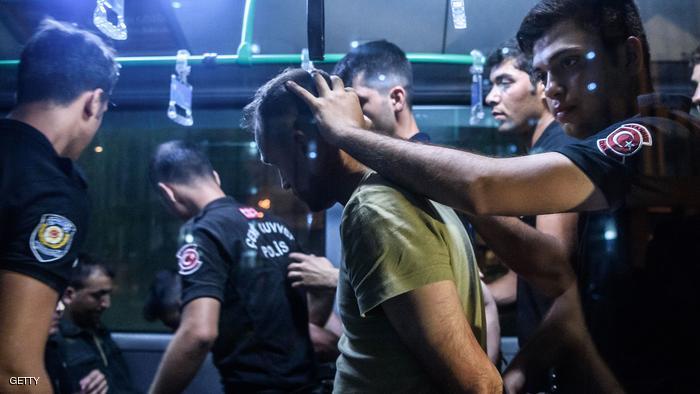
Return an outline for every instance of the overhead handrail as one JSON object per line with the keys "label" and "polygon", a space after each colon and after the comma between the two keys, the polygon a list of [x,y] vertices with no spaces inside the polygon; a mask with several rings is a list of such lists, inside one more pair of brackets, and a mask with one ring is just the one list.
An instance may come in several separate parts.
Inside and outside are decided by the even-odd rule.
{"label": "overhead handrail", "polygon": [[[300,54],[253,54],[252,47],[255,7],[256,0],[246,0],[241,33],[241,41],[237,50],[237,54],[223,55],[210,54],[192,55],[188,58],[189,65],[234,64],[244,65],[267,64],[300,64],[301,60]],[[407,53],[408,60],[413,63],[428,63],[443,64],[472,65],[474,59],[469,55],[433,53]],[[177,56],[170,55],[168,56],[140,56],[120,57],[116,59],[123,67],[138,66],[172,66],[176,64]],[[315,62],[316,64],[323,63],[336,63],[346,54],[335,54],[325,54],[324,60]],[[19,62],[16,58],[7,60],[0,60],[0,67],[16,66]]]}

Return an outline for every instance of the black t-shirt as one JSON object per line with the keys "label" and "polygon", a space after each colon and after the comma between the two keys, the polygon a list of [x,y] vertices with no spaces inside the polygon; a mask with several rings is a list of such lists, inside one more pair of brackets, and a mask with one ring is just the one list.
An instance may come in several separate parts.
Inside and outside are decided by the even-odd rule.
{"label": "black t-shirt", "polygon": [[0,122],[0,224],[0,268],[11,270],[33,277],[47,284],[60,293],[68,282],[79,250],[85,238],[89,216],[89,203],[85,181],[79,169],[71,160],[59,157],[50,143],[42,133],[25,123],[3,118]]}
{"label": "black t-shirt", "polygon": [[308,332],[308,316],[305,294],[291,287],[287,279],[288,254],[299,250],[294,236],[284,224],[275,218],[239,204],[228,196],[214,201],[207,205],[200,214],[183,225],[181,235],[183,242],[177,254],[183,289],[182,298],[183,305],[197,298],[210,297],[218,299],[222,303],[219,324],[219,335],[212,350],[215,363],[220,372],[227,391],[250,392],[265,390],[291,391],[312,382],[315,374],[313,351]]}
{"label": "black t-shirt", "polygon": [[700,309],[700,288],[697,284],[700,270],[700,125],[684,112],[669,106],[663,96],[656,96],[642,107],[642,115],[618,123],[583,141],[557,149],[583,170],[602,192],[612,208],[603,212],[581,214],[579,221],[578,275],[586,322],[594,340],[604,359],[629,392],[692,392],[700,360],[693,356],[700,348],[700,342],[695,329],[689,322]]}
{"label": "black t-shirt", "polygon": [[[517,333],[520,346],[524,344],[536,330],[544,316],[551,306],[552,300],[543,295],[518,275],[517,284]],[[545,129],[530,150],[528,154],[535,154],[553,151],[558,148],[578,141],[578,140],[566,134],[558,122],[552,121]],[[532,216],[522,218],[526,223],[534,227],[536,224],[536,217]]]}

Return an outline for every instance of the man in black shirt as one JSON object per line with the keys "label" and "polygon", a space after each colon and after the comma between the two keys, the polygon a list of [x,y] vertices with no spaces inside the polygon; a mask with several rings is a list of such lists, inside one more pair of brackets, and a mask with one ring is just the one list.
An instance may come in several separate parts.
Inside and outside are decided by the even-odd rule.
{"label": "man in black shirt", "polygon": [[188,220],[181,229],[181,245],[177,253],[179,271],[182,281],[182,311],[180,324],[165,354],[151,388],[152,393],[181,392],[191,380],[210,348],[227,392],[306,392],[313,386],[315,375],[313,352],[308,331],[308,321],[323,326],[332,306],[333,297],[315,297],[309,292],[309,308],[304,292],[292,288],[287,276],[289,253],[299,250],[294,236],[284,224],[272,216],[236,202],[221,190],[219,178],[206,157],[193,146],[178,140],[159,145],[152,160],[150,170],[151,178],[169,208],[180,217]]}
{"label": "man in black shirt", "polygon": [[[602,241],[614,241],[618,256],[612,264],[596,265],[595,258],[587,260],[586,255],[609,251],[606,244],[591,251],[588,236],[599,232],[580,230],[582,271],[578,272],[585,314],[584,326],[577,286],[572,286],[556,298],[543,326],[551,336],[539,336],[529,359],[539,365],[565,355],[576,357],[575,373],[581,383],[568,391],[618,392],[624,389],[634,392],[693,392],[698,361],[686,362],[686,349],[698,348],[698,336],[683,317],[700,309],[700,288],[693,282],[698,276],[700,256],[698,209],[700,202],[700,127],[687,112],[691,100],[651,94],[648,45],[636,4],[631,0],[542,0],[530,11],[517,34],[523,52],[534,55],[533,68],[544,84],[555,117],[569,134],[583,140],[552,152],[507,159],[495,159],[443,147],[415,144],[365,131],[366,126],[357,96],[335,77],[330,87],[320,75],[316,80],[319,97],[293,83],[286,84],[310,105],[324,138],[394,182],[437,201],[475,214],[526,215],[575,211],[606,211],[615,218]],[[522,364],[503,380],[516,392],[523,384]]]}
{"label": "man in black shirt", "polygon": [[[532,68],[529,59],[521,52],[514,38],[497,47],[489,56],[486,63],[492,88],[486,97],[486,102],[492,109],[493,116],[499,123],[498,131],[518,135],[531,154],[546,152],[578,140],[567,135],[551,114],[544,96],[544,85],[540,82],[533,83],[531,76]],[[539,266],[555,275],[558,269],[560,280],[573,281],[574,275],[569,262],[575,251],[577,218],[576,212],[522,217],[522,222],[514,218],[479,216],[471,216],[470,220],[487,244],[504,263],[519,270],[531,271],[531,265]],[[519,274],[516,281],[510,278],[515,275],[512,271],[489,285],[499,299],[515,299],[517,306],[517,333],[520,346],[524,344],[537,327],[551,305],[551,299],[531,285]],[[526,236],[513,236],[512,232],[520,232]],[[532,387],[530,391],[541,391]],[[525,227],[525,223],[533,228]]]}
{"label": "man in black shirt", "polygon": [[[58,379],[62,392],[70,393],[86,389],[90,383],[84,379],[96,370],[103,374],[109,393],[133,394],[139,392],[133,386],[128,367],[121,351],[102,322],[102,315],[111,305],[111,295],[113,288],[113,270],[85,254],[81,254],[80,261],[62,298],[66,308],[66,314],[59,324],[58,331],[50,336],[48,346],[56,351],[47,358],[48,364],[65,366],[66,373]],[[48,370],[53,380],[57,381],[51,369]]]}
{"label": "man in black shirt", "polygon": [[[66,24],[47,19],[24,47],[18,68],[17,104],[6,119],[0,120],[0,258],[0,392],[9,391],[9,377],[26,376],[38,377],[38,387],[49,391],[49,382],[42,367],[45,346],[52,314],[59,296],[69,280],[76,256],[85,238],[88,219],[88,202],[85,180],[74,162],[89,143],[100,125],[112,90],[119,75],[113,50],[105,45],[99,37]],[[13,390],[29,389],[36,390],[36,386],[12,386]]]}

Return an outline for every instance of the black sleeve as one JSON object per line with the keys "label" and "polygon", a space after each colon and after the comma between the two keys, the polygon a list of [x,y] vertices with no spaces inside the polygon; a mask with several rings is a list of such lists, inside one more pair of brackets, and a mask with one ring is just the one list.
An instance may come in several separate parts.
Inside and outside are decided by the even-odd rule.
{"label": "black sleeve", "polygon": [[564,155],[583,171],[587,176],[601,191],[611,207],[617,207],[622,204],[630,188],[631,176],[629,165],[635,158],[631,156],[626,156],[605,148],[605,141],[611,134],[616,132],[618,124],[579,142],[562,146],[553,150]]}
{"label": "black sleeve", "polygon": [[225,286],[228,279],[230,264],[227,260],[225,252],[217,238],[210,232],[200,228],[194,228],[189,235],[185,229],[185,238],[191,240],[192,242],[182,244],[177,254],[179,274],[182,280],[182,306],[196,298],[211,297],[223,302]]}
{"label": "black sleeve", "polygon": [[87,196],[84,190],[80,190],[58,181],[31,181],[17,186],[7,198],[13,201],[9,207],[7,217],[3,218],[4,234],[3,246],[0,250],[0,260],[6,268],[33,276],[60,291],[70,277],[75,259],[85,237],[89,211]]}

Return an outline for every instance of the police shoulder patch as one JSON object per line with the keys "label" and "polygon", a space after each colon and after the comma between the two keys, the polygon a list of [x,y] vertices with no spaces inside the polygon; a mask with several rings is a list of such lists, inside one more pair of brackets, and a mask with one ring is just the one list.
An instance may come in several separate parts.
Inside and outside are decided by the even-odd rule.
{"label": "police shoulder patch", "polygon": [[264,218],[264,214],[262,212],[258,211],[254,208],[250,207],[242,207],[238,209],[240,213],[249,220],[258,219]]}
{"label": "police shoulder patch", "polygon": [[199,253],[197,250],[197,245],[193,243],[189,243],[182,246],[177,253],[176,256],[178,258],[179,274],[184,275],[189,275],[197,271],[201,267],[202,263],[200,259]]}
{"label": "police shoulder patch", "polygon": [[31,234],[29,241],[29,245],[32,252],[36,259],[40,262],[50,262],[58,260],[65,256],[69,251],[73,241],[77,228],[70,220],[63,216],[55,214],[44,214]]}
{"label": "police shoulder patch", "polygon": [[613,131],[605,138],[597,140],[598,149],[604,154],[609,157],[624,160],[625,157],[633,155],[639,151],[643,145],[652,146],[652,136],[648,129],[643,125],[635,123],[630,123],[621,125]]}

